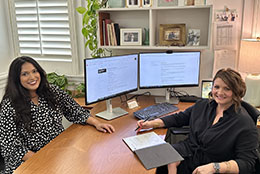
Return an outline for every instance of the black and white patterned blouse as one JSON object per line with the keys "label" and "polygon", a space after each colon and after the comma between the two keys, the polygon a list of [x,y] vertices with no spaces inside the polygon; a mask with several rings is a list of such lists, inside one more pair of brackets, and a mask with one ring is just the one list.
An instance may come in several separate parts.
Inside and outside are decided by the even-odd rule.
{"label": "black and white patterned blouse", "polygon": [[50,107],[45,99],[39,96],[38,105],[36,105],[31,101],[31,111],[32,121],[31,128],[32,132],[28,132],[25,128],[18,130],[14,121],[15,112],[14,107],[12,107],[10,99],[4,99],[2,103],[0,115],[0,141],[1,153],[4,158],[5,164],[5,173],[11,173],[22,163],[22,159],[25,154],[30,150],[35,152],[39,150],[47,144],[57,136],[64,130],[62,123],[62,117],[65,116],[70,122],[77,123],[85,123],[87,119],[90,115],[89,111],[85,110],[70,97],[67,93],[55,86],[51,85],[51,89],[57,98],[57,102],[58,106],[55,110]]}

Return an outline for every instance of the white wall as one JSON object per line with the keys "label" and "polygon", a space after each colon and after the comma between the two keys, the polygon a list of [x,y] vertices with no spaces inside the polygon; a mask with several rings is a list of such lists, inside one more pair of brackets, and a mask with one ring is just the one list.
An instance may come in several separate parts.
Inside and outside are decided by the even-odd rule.
{"label": "white wall", "polygon": [[9,19],[9,15],[8,10],[7,12],[8,7],[7,5],[8,1],[1,0],[0,3],[0,39],[0,64],[1,68],[0,69],[0,99],[2,98],[3,92],[5,86],[7,75],[9,65],[11,61],[14,56],[12,44],[12,39],[10,31],[11,31],[10,23]]}

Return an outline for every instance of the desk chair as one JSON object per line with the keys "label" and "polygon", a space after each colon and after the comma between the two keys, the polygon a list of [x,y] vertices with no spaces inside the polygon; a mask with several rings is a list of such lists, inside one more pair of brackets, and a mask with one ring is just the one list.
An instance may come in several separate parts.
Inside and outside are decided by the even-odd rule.
{"label": "desk chair", "polygon": [[[182,127],[180,128],[174,127],[168,129],[166,134],[165,141],[171,143],[169,144],[173,144],[183,140],[187,138],[189,133],[189,127]],[[257,119],[260,114],[260,112],[254,107],[248,103],[244,101],[242,101],[241,104],[242,107],[244,107],[253,120],[255,124],[257,123]],[[259,145],[258,149],[256,149],[258,152],[258,158],[256,162],[256,174],[260,173],[260,133],[259,129],[258,131],[258,139]]]}

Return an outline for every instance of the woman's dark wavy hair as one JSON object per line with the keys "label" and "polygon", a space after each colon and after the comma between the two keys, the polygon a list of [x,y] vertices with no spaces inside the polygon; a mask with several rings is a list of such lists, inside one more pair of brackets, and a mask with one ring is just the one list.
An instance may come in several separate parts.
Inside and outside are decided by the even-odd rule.
{"label": "woman's dark wavy hair", "polygon": [[230,88],[233,94],[232,99],[233,102],[235,106],[235,110],[237,111],[237,110],[241,104],[241,101],[244,96],[246,92],[246,85],[240,74],[234,70],[230,68],[226,68],[228,69],[220,69],[216,74],[213,80],[213,84],[214,86],[214,81],[218,78],[222,79],[226,85]]}
{"label": "woman's dark wavy hair", "polygon": [[16,122],[16,126],[19,128],[24,127],[28,130],[30,130],[31,116],[31,107],[30,103],[31,99],[29,92],[26,88],[23,87],[20,81],[21,68],[24,63],[31,63],[37,70],[40,74],[41,80],[38,88],[36,92],[40,97],[44,97],[47,101],[50,106],[54,109],[56,108],[56,102],[55,97],[53,93],[50,89],[50,87],[46,77],[46,73],[42,68],[33,58],[26,56],[20,56],[22,57],[17,57],[11,64],[9,70],[7,85],[5,91],[5,93],[3,99],[8,98],[11,100],[11,103],[15,110],[16,114],[16,118],[14,118]]}

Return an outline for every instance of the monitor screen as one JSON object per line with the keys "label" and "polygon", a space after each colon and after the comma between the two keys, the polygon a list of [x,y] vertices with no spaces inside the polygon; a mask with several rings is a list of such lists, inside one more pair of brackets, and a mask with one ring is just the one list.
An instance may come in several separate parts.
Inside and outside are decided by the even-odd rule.
{"label": "monitor screen", "polygon": [[194,52],[189,52],[157,53],[140,53],[139,58],[139,88],[153,88],[168,87],[172,87],[199,86],[200,60],[200,51]]}
{"label": "monitor screen", "polygon": [[86,104],[90,104],[96,102],[107,99],[130,92],[138,90],[138,54],[127,55],[115,56],[99,58],[90,58],[84,59],[85,81],[85,100]]}

